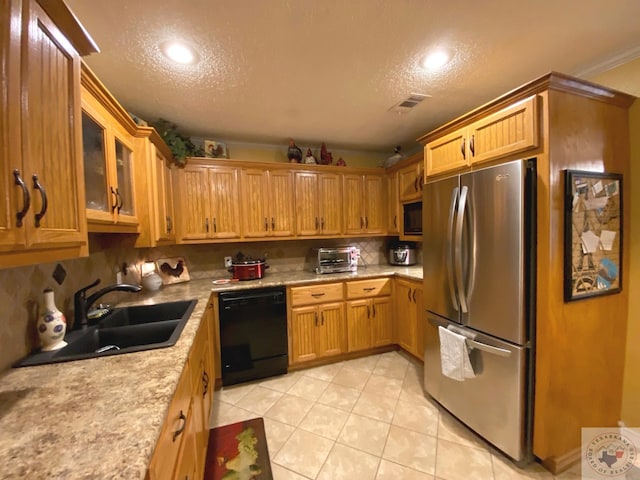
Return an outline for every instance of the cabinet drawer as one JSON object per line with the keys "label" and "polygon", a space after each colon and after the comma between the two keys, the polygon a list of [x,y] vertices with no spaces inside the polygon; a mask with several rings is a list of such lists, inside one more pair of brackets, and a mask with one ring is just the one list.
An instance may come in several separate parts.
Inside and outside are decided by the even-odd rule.
{"label": "cabinet drawer", "polygon": [[[191,390],[190,374],[188,366],[186,364],[167,414],[164,425],[156,446],[149,468],[150,479],[168,478],[167,472],[173,472],[180,448],[181,443],[188,420],[187,416],[190,412]],[[178,434],[174,440],[174,435],[182,429],[182,433]]]}
{"label": "cabinet drawer", "polygon": [[372,297],[380,295],[391,295],[391,280],[387,278],[381,278],[379,279],[375,279],[347,282],[346,285],[346,293],[348,299]]}
{"label": "cabinet drawer", "polygon": [[337,301],[341,301],[343,298],[343,290],[342,283],[334,283],[330,284],[326,284],[301,287],[295,287],[291,288],[290,302],[291,306],[296,306],[323,303]]}

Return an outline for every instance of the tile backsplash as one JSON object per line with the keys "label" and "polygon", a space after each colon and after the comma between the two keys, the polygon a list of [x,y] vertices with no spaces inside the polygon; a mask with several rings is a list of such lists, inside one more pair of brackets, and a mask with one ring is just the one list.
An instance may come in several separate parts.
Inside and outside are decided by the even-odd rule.
{"label": "tile backsplash", "polygon": [[[68,322],[73,321],[73,295],[75,291],[99,278],[102,280],[99,288],[116,282],[116,271],[122,270],[123,263],[127,265],[127,274],[122,277],[124,283],[140,283],[139,265],[144,261],[162,258],[184,257],[191,279],[228,278],[229,274],[224,267],[224,256],[234,256],[239,252],[258,258],[266,257],[270,272],[299,271],[310,267],[312,260],[312,249],[325,246],[354,245],[360,248],[363,262],[369,265],[387,264],[387,239],[383,238],[328,239],[274,241],[264,242],[190,245],[178,245],[145,249],[118,248],[101,251],[84,258],[0,270],[0,304],[4,307],[0,322],[0,372],[39,346],[35,326],[41,306],[43,290],[48,287],[54,291],[56,305],[67,317]],[[102,298],[103,302],[117,303],[130,293],[115,292]],[[65,269],[66,276],[61,286],[54,280],[53,274],[58,263]]]}

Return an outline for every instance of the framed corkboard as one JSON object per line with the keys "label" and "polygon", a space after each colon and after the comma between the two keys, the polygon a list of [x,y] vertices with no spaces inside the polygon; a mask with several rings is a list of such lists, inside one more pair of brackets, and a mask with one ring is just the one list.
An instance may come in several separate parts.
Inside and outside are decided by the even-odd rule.
{"label": "framed corkboard", "polygon": [[622,174],[565,170],[565,203],[564,300],[567,302],[595,296],[621,292],[622,278],[622,231],[623,227],[622,180]]}

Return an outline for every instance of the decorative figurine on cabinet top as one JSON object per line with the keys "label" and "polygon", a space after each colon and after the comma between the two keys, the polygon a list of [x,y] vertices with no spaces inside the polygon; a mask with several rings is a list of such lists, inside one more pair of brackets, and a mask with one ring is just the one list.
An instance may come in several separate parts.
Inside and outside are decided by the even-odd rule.
{"label": "decorative figurine on cabinet top", "polygon": [[300,163],[302,159],[302,152],[300,148],[296,146],[293,139],[289,139],[289,143],[288,152],[287,154],[288,158],[291,163]]}
{"label": "decorative figurine on cabinet top", "polygon": [[342,157],[340,157],[336,163],[337,166],[346,166],[346,162],[344,161]]}
{"label": "decorative figurine on cabinet top", "polygon": [[321,146],[320,160],[320,164],[325,165],[330,165],[333,163],[332,154],[331,152],[328,152],[325,143],[323,142]]}
{"label": "decorative figurine on cabinet top", "polygon": [[317,164],[317,162],[315,158],[312,153],[310,148],[308,148],[304,161],[305,164]]}

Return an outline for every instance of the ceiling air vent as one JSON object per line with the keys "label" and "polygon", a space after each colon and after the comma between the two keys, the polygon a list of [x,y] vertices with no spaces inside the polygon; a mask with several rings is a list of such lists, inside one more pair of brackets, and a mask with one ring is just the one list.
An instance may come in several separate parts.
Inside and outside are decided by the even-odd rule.
{"label": "ceiling air vent", "polygon": [[425,99],[429,97],[429,95],[422,94],[418,93],[411,93],[409,97],[392,106],[388,111],[394,112],[400,114],[406,113],[417,106]]}

